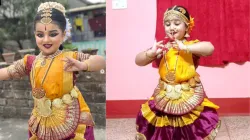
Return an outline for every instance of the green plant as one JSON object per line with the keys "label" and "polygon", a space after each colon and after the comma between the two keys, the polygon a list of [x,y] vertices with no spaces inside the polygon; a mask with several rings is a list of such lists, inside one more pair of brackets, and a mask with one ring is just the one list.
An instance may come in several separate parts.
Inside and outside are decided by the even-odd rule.
{"label": "green plant", "polygon": [[67,51],[71,51],[79,48],[77,48],[77,47],[72,44],[64,44],[63,47],[63,49]]}

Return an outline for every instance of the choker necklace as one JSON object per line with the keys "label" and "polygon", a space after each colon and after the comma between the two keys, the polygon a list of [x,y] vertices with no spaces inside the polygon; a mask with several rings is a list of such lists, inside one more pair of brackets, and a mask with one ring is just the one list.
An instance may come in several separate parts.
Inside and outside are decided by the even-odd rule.
{"label": "choker necklace", "polygon": [[59,50],[56,51],[56,52],[50,55],[46,56],[42,54],[42,51],[38,56],[38,58],[42,59],[41,63],[41,67],[42,67],[46,65],[46,59],[52,59],[56,57],[57,56],[63,52]]}

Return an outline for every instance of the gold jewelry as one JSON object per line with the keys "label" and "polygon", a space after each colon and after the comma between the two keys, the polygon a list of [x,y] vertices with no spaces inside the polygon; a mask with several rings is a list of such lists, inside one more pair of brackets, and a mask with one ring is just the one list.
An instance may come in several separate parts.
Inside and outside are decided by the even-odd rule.
{"label": "gold jewelry", "polygon": [[62,12],[64,15],[65,17],[65,9],[63,5],[59,3],[55,2],[45,2],[41,4],[40,5],[38,8],[37,12],[39,12],[46,9],[52,9],[53,8],[58,10]]}
{"label": "gold jewelry", "polygon": [[51,23],[52,21],[51,17],[52,15],[52,9],[50,8],[46,8],[48,9],[43,9],[42,13],[43,11],[43,14],[41,14],[42,19],[40,20],[42,24],[46,24],[44,25]]}
{"label": "gold jewelry", "polygon": [[[40,21],[41,23],[46,25],[52,22],[52,18],[51,20],[52,14],[52,8],[56,9],[62,12],[65,17],[65,9],[63,5],[59,3],[55,2],[44,2],[46,3],[42,3],[38,8],[37,12],[43,11],[42,12],[44,13],[42,14],[41,15],[42,19]],[[46,31],[46,27],[45,25],[45,29]]]}
{"label": "gold jewelry", "polygon": [[173,16],[176,16],[180,18],[181,19],[183,19],[181,20],[187,24],[185,25],[189,25],[189,21],[187,17],[182,13],[178,11],[174,10],[174,8],[171,10],[169,10],[164,13],[164,17],[163,22],[166,23],[164,22],[168,19],[172,20],[171,19],[175,17]]}
{"label": "gold jewelry", "polygon": [[41,51],[40,54],[39,53],[38,58],[41,58],[42,60],[41,65],[40,63],[41,67],[42,67],[46,65],[46,60],[47,58],[52,59],[58,55],[62,53],[62,51],[61,50],[57,50],[54,54],[48,56],[44,56]]}
{"label": "gold jewelry", "polygon": [[32,90],[32,94],[35,98],[40,99],[44,97],[45,97],[46,94],[44,88],[43,90],[43,85],[46,77],[47,77],[48,72],[54,60],[54,58],[53,58],[50,63],[50,64],[47,69],[44,76],[43,77],[41,84],[41,88],[36,88],[35,85],[36,87],[35,82],[35,73],[34,75],[35,71],[34,73],[36,62],[36,61],[34,62],[32,68],[31,72],[32,78],[32,83],[33,87]]}
{"label": "gold jewelry", "polygon": [[90,71],[90,67],[88,61],[86,60],[84,61],[87,66],[87,71]]}
{"label": "gold jewelry", "polygon": [[36,103],[38,110],[38,112],[41,116],[46,117],[50,116],[52,114],[52,110],[51,107],[52,103],[51,100],[47,99],[46,96],[46,92],[43,88],[43,84],[52,64],[54,60],[54,58],[53,58],[50,63],[46,71],[41,83],[41,87],[39,88],[34,87],[36,86],[35,81],[35,77],[34,70],[35,72],[36,59],[35,62],[33,64],[31,72],[32,76],[32,82],[31,80],[32,86],[32,94]]}
{"label": "gold jewelry", "polygon": [[186,53],[190,53],[190,49],[187,44],[186,46],[185,44],[186,48]]}
{"label": "gold jewelry", "polygon": [[166,65],[166,69],[167,73],[165,79],[166,77],[166,81],[170,83],[174,83],[176,78],[175,72],[176,73],[178,59],[179,53],[178,51],[178,55],[176,57],[176,61],[174,69],[174,71],[170,71],[168,65],[167,61],[166,60],[166,52],[165,50],[163,56],[164,54],[164,60]]}
{"label": "gold jewelry", "polygon": [[[179,17],[188,27],[188,33],[190,33],[194,26],[194,19],[190,14],[189,19],[185,15],[187,11],[184,8],[178,7],[177,10],[173,10],[177,8],[176,7],[175,5],[171,10],[166,10],[163,17],[163,25],[165,25],[165,22],[167,19],[172,20],[170,19],[175,18],[175,16]],[[187,37],[189,36],[188,34]]]}

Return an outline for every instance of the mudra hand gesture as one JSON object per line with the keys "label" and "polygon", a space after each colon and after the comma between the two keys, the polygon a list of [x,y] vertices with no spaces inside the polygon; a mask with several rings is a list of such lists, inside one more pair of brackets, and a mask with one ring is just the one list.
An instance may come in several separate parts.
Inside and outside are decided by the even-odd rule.
{"label": "mudra hand gesture", "polygon": [[179,51],[180,50],[188,51],[188,49],[187,45],[183,44],[183,42],[177,39],[175,41],[178,46],[176,47]]}
{"label": "mudra hand gesture", "polygon": [[160,42],[154,42],[154,44],[152,48],[146,51],[146,56],[150,58],[156,58],[154,57],[160,58],[162,54],[163,49],[161,48],[164,48],[163,41],[158,41]]}
{"label": "mudra hand gesture", "polygon": [[88,69],[88,65],[87,62],[83,61],[85,62],[82,62],[73,58],[67,57],[63,58],[62,61],[66,62],[66,64],[64,68],[64,70],[70,72],[74,71],[78,71],[87,70]]}

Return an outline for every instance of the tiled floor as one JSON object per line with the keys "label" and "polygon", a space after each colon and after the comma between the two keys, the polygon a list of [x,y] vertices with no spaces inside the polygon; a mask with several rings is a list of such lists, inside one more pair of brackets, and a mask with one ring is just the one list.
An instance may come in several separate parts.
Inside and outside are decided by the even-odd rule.
{"label": "tiled floor", "polygon": [[[250,140],[250,116],[233,116],[231,117],[221,117],[222,123],[217,138],[214,140]],[[134,140],[135,130],[135,119],[107,119],[106,133],[107,139],[108,140]]]}

